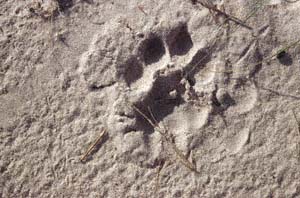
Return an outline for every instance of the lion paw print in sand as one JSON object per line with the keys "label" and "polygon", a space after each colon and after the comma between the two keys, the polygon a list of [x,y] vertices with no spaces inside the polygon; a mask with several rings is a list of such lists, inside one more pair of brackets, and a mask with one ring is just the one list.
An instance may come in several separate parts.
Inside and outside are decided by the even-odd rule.
{"label": "lion paw print in sand", "polygon": [[244,113],[251,110],[255,104],[257,96],[256,91],[250,83],[242,87],[234,86],[230,88],[226,82],[227,76],[220,71],[225,68],[226,62],[216,56],[217,52],[210,51],[208,42],[205,38],[199,39],[189,32],[189,24],[181,22],[167,27],[161,27],[144,33],[144,38],[133,37],[131,33],[123,33],[118,25],[106,25],[102,31],[95,35],[88,50],[81,57],[78,70],[84,82],[91,91],[100,91],[105,93],[111,102],[107,104],[105,117],[108,129],[124,139],[124,145],[120,147],[120,151],[137,155],[136,159],[159,156],[160,148],[157,144],[158,134],[153,133],[154,129],[130,107],[132,103],[146,113],[150,107],[158,123],[163,121],[179,142],[177,142],[179,148],[186,152],[192,147],[192,143],[199,135],[200,129],[208,123],[208,119],[217,104],[223,108],[239,113]]}

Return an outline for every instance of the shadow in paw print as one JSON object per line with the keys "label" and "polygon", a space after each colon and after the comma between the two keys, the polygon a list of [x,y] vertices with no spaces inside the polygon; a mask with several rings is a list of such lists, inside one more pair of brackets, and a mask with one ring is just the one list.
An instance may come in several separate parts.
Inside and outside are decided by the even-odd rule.
{"label": "shadow in paw print", "polygon": [[171,31],[169,35],[167,37],[167,43],[169,47],[170,54],[171,56],[178,55],[184,55],[193,47],[193,43],[190,35],[187,28],[186,24],[182,24],[184,25],[181,25],[172,30]]}
{"label": "shadow in paw print", "polygon": [[142,44],[141,45],[140,50],[142,54],[142,56],[146,65],[148,65],[159,61],[165,53],[165,49],[162,39],[157,36],[153,35],[148,38],[149,39],[144,40]]}
{"label": "shadow in paw print", "polygon": [[280,52],[277,56],[277,58],[281,64],[288,66],[292,65],[293,63],[292,56],[288,53],[285,51]]}
{"label": "shadow in paw print", "polygon": [[205,49],[201,49],[196,53],[192,59],[192,60],[184,70],[184,74],[186,77],[191,86],[194,86],[196,82],[195,77],[194,77],[200,70],[204,68],[205,64],[208,63],[211,58],[211,57],[207,50]]}
{"label": "shadow in paw print", "polygon": [[218,92],[218,88],[216,86],[216,88],[212,93],[212,101],[213,107],[217,108],[220,112],[220,110],[223,111],[227,109],[227,108],[231,106],[236,105],[236,101],[232,98],[230,94],[226,92]]}
{"label": "shadow in paw print", "polygon": [[[182,78],[182,74],[181,71],[175,71],[175,72],[166,76],[162,76],[157,78],[151,90],[145,98],[141,101],[135,104],[135,106],[145,113],[147,117],[151,118],[151,120],[155,123],[149,111],[149,107],[153,113],[155,117],[156,121],[160,122],[163,118],[172,113],[175,107],[180,105],[183,101],[179,93],[176,98],[170,98],[169,93],[174,90],[180,92],[184,89],[178,86],[179,83]],[[136,113],[137,121],[136,127],[139,130],[145,131],[147,133],[152,133],[154,129],[139,113]]]}
{"label": "shadow in paw print", "polygon": [[135,58],[131,58],[126,62],[124,66],[122,66],[125,70],[123,75],[124,75],[125,82],[126,82],[129,87],[131,84],[137,80],[142,77],[143,72],[143,68],[141,63]]}
{"label": "shadow in paw print", "polygon": [[72,7],[74,3],[73,4],[73,0],[56,0],[58,4],[60,11],[65,11],[71,7]]}

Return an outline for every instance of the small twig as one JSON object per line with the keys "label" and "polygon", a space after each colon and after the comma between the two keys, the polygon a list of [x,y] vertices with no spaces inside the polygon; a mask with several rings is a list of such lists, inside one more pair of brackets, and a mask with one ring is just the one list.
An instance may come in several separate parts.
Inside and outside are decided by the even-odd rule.
{"label": "small twig", "polygon": [[144,6],[139,5],[137,6],[139,10],[145,14],[147,16],[148,15],[145,11],[143,7]]}
{"label": "small twig", "polygon": [[[245,24],[250,18],[256,14],[261,7],[263,7],[263,4],[264,0],[260,0],[256,1],[255,5],[258,5],[254,7],[251,11],[246,17],[246,18],[242,20]],[[238,28],[240,26],[236,26],[236,27],[232,29],[232,32],[235,32]]]}
{"label": "small twig", "polygon": [[175,152],[178,158],[184,166],[188,168],[190,171],[194,172],[199,173],[196,168],[196,166],[187,159],[186,160],[186,156],[182,153],[182,151],[178,149],[174,142],[169,142],[172,148]]}
{"label": "small twig", "polygon": [[232,21],[239,25],[240,25],[251,30],[253,29],[244,22],[243,21],[236,17],[228,14],[222,11],[215,6],[206,2],[200,1],[197,2],[202,5],[204,7],[210,10],[211,11],[213,11],[220,15],[222,15],[227,18],[227,19]]}
{"label": "small twig", "polygon": [[104,22],[91,22],[93,24],[98,25],[101,26],[99,25],[104,25],[106,23]]}
{"label": "small twig", "polygon": [[81,162],[84,162],[86,159],[92,152],[102,140],[106,134],[108,132],[104,129],[97,139],[96,140],[88,149],[82,157],[80,158]]}
{"label": "small twig", "polygon": [[150,118],[147,117],[149,116],[147,116],[138,108],[134,105],[132,105],[132,108],[136,111],[149,122],[152,127],[156,128],[157,126],[155,123],[154,124]]}
{"label": "small twig", "polygon": [[153,120],[155,121],[156,125],[158,125],[158,122],[155,117],[150,107],[148,105],[148,110]]}
{"label": "small twig", "polygon": [[[243,67],[246,68],[246,69],[250,67],[250,68],[255,66],[258,65],[268,62],[272,60],[274,60],[274,58],[278,56],[282,53],[284,53],[290,49],[294,47],[298,44],[300,43],[300,39],[299,39],[278,50],[272,54],[265,58],[264,58],[260,61],[250,65],[247,67]],[[218,73],[229,73],[229,74],[233,72],[233,70],[218,71],[214,70],[209,70],[207,71]],[[187,76],[197,67],[193,67],[186,75]],[[232,78],[230,79],[234,79],[236,78]],[[203,58],[199,61],[200,62]],[[275,93],[278,95],[280,94]]]}
{"label": "small twig", "polygon": [[[298,119],[294,110],[293,108],[292,110],[293,116],[295,120],[297,125],[298,137],[300,136],[300,123]],[[296,144],[296,148],[298,152],[298,159],[300,162],[300,144],[298,139],[298,142]]]}
{"label": "small twig", "polygon": [[[252,16],[254,16],[263,5],[263,3],[261,3],[265,0],[262,0],[258,1],[257,5],[260,5],[256,7],[250,12],[251,13],[247,15],[243,21],[245,22],[249,20]],[[208,57],[209,53],[205,54],[200,60],[195,63],[192,67],[184,76],[184,78],[187,78],[200,64],[200,63]],[[217,33],[215,37],[212,41],[207,51],[210,52],[213,48],[214,46],[217,42],[219,38],[219,36],[218,36],[221,32],[221,28],[222,28],[224,24],[220,25],[219,25],[217,29]],[[236,28],[232,31],[232,33],[236,31],[241,26],[237,26],[236,24]],[[192,1],[196,3],[198,1],[196,0]]]}
{"label": "small twig", "polygon": [[296,46],[296,45],[300,43],[300,39],[297,40],[286,46],[280,49],[273,54],[268,57],[265,58],[258,62],[253,64],[254,65],[249,65],[251,66],[255,66],[263,63],[268,62],[272,60],[274,60],[275,56],[276,57],[283,52],[285,52],[291,48]]}
{"label": "small twig", "polygon": [[294,110],[293,108],[292,111],[292,112],[295,120],[297,124],[297,127],[298,135],[300,135],[300,123],[298,119]]}
{"label": "small twig", "polygon": [[292,0],[294,1],[290,0],[284,0],[285,2],[290,3],[295,3],[299,1],[300,0]]}
{"label": "small twig", "polygon": [[159,189],[159,183],[161,170],[163,169],[165,162],[163,161],[161,161],[157,170],[157,172],[155,184],[155,194],[157,194]]}
{"label": "small twig", "polygon": [[280,53],[285,52],[291,48],[295,46],[300,43],[300,39],[299,39],[295,41],[281,49],[277,51],[274,55],[270,57],[270,59],[276,57],[274,56],[278,56]]}
{"label": "small twig", "polygon": [[[174,141],[174,138],[169,134],[167,132],[166,127],[162,128],[157,124],[159,123],[154,123],[149,117],[138,108],[136,106],[132,105],[133,109],[137,111],[140,115],[146,119],[149,123],[151,125],[161,134],[163,138],[171,147],[174,151],[177,157],[182,164],[186,167],[193,172],[199,173],[197,170],[196,166],[193,164],[188,160],[187,160],[185,156],[180,149],[178,149]],[[153,116],[153,114],[154,113],[150,112],[151,116]],[[155,118],[152,119],[156,120]]]}
{"label": "small twig", "polygon": [[88,4],[94,4],[93,0],[82,0],[80,1]]}

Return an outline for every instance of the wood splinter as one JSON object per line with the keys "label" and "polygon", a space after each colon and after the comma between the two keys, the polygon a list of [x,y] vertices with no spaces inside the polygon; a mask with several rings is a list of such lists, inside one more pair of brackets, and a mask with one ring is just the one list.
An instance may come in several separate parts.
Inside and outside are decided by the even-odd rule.
{"label": "wood splinter", "polygon": [[107,133],[106,129],[104,129],[96,140],[88,149],[85,153],[80,159],[81,162],[85,162],[88,156],[90,156],[90,155],[94,150],[100,143],[106,135]]}

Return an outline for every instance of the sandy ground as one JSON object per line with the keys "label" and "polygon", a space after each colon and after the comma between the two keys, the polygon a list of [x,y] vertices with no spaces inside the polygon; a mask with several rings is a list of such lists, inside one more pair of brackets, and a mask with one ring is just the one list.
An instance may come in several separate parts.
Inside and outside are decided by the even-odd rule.
{"label": "sandy ground", "polygon": [[[182,0],[36,0],[0,0],[0,197],[203,197],[250,197],[300,197],[300,133],[293,111],[300,121],[300,48],[297,42],[300,38],[300,2],[290,3],[282,0],[212,1],[212,6],[228,14],[227,16],[202,6],[194,1]],[[83,162],[80,159],[104,129],[108,131]],[[154,127],[137,111],[139,110],[153,122]],[[234,16],[242,20],[234,22]],[[285,51],[277,54],[286,47]]]}

